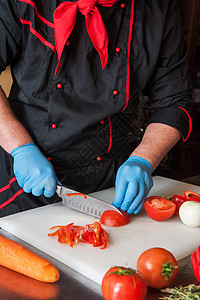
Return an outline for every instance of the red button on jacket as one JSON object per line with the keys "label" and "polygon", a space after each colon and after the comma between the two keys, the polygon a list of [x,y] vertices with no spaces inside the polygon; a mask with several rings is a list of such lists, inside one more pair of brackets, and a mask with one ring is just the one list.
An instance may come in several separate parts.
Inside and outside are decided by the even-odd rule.
{"label": "red button on jacket", "polygon": [[62,88],[62,84],[60,83],[58,83],[57,86],[57,88],[60,88],[58,89]]}

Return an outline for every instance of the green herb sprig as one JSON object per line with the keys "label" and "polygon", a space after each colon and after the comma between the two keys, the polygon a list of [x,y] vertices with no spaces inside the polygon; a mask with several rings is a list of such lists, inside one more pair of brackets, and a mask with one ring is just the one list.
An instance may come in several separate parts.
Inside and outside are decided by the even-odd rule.
{"label": "green herb sprig", "polygon": [[191,284],[189,285],[184,287],[180,285],[179,287],[170,288],[162,289],[161,292],[169,294],[172,294],[169,296],[165,296],[158,299],[167,300],[173,299],[180,300],[200,300],[200,284],[199,286],[193,285],[195,284]]}

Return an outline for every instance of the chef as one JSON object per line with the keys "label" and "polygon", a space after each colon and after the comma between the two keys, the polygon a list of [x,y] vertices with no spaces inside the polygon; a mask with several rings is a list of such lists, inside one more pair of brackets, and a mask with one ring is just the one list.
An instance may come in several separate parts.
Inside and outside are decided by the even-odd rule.
{"label": "chef", "polygon": [[[8,100],[1,88],[0,93],[0,209],[0,216],[3,216],[54,202],[59,200],[55,192],[57,182],[78,191],[88,193],[115,186],[116,190],[113,204],[131,214],[139,212],[148,193],[152,186],[152,173],[165,155],[179,140],[186,141],[190,135],[191,127],[190,109],[191,105],[191,86],[188,71],[187,52],[182,32],[178,0],[86,0],[70,1],[22,0],[0,0],[0,72],[10,65],[13,78],[13,83]],[[148,116],[145,123],[141,122],[144,116]]]}

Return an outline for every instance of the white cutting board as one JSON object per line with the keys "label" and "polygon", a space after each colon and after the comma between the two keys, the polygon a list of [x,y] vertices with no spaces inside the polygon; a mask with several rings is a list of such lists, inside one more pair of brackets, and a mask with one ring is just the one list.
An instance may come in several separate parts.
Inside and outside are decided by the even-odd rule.
{"label": "white cutting board", "polygon": [[[109,235],[108,246],[106,249],[102,250],[95,248],[91,245],[82,243],[76,245],[72,248],[66,244],[59,244],[56,237],[48,237],[49,228],[55,225],[64,225],[73,222],[77,225],[86,225],[98,220],[85,214],[72,210],[58,203],[1,218],[0,219],[0,226],[7,231],[41,250],[94,281],[101,284],[102,278],[106,271],[113,265],[129,266],[135,268],[138,257],[142,252],[151,247],[164,247],[173,253],[177,260],[179,260],[191,254],[200,244],[200,227],[196,228],[192,228],[187,226],[182,223],[178,216],[174,216],[170,219],[162,222],[157,222],[149,218],[143,209],[138,215],[131,215],[131,223],[125,226],[112,228],[104,226]],[[149,195],[153,195],[166,196],[176,194],[183,194],[184,190],[188,189],[200,193],[200,187],[157,176],[154,179],[154,185]],[[111,203],[114,197],[114,188],[94,193],[93,196]]]}

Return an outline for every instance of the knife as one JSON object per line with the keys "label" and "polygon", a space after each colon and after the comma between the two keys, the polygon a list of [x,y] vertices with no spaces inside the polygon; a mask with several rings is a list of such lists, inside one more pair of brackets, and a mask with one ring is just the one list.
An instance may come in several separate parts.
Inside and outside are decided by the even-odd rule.
{"label": "knife", "polygon": [[90,196],[73,190],[65,187],[61,185],[57,185],[57,187],[56,191],[58,195],[58,196],[62,198],[62,204],[73,209],[95,217],[100,218],[103,212],[107,210],[113,210],[119,213],[120,214],[122,214],[119,209],[108,203]]}

